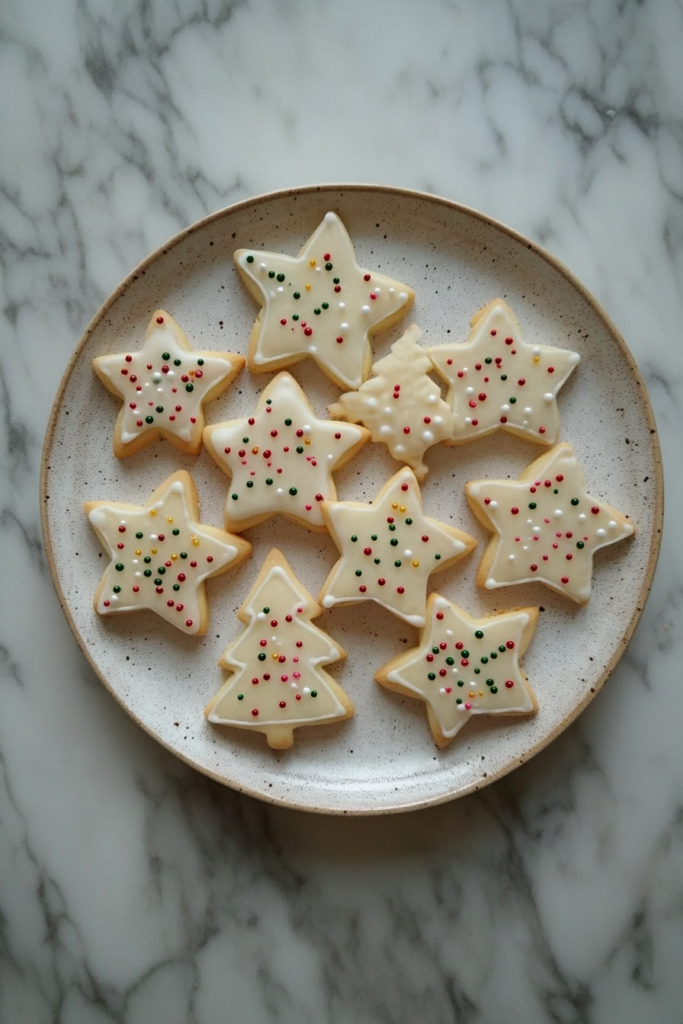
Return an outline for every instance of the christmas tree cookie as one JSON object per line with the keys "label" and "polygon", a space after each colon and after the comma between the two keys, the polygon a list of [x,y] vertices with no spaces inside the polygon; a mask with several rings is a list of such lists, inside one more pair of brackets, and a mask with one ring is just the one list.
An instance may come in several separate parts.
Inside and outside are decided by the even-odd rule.
{"label": "christmas tree cookie", "polygon": [[476,540],[461,531],[423,515],[420,487],[411,469],[405,467],[386,482],[372,505],[353,502],[323,502],[323,515],[342,556],[330,573],[318,598],[324,608],[372,599],[412,625],[423,626],[425,621],[427,580],[431,573],[449,566],[470,552],[476,545]]}
{"label": "christmas tree cookie", "polygon": [[537,701],[518,663],[528,646],[537,624],[538,608],[522,608],[475,619],[454,604],[437,594],[431,594],[427,605],[427,622],[421,633],[419,646],[394,658],[375,674],[376,681],[388,689],[425,701],[433,737],[438,747],[446,747],[473,715],[516,715],[531,714],[537,710]]}
{"label": "christmas tree cookie", "polygon": [[97,613],[107,615],[150,609],[189,635],[205,635],[209,617],[204,581],[240,564],[251,552],[251,545],[243,539],[199,522],[199,502],[194,482],[186,471],[177,471],[156,489],[144,507],[120,502],[92,501],[84,505],[89,520],[110,558],[95,595],[94,606]]}
{"label": "christmas tree cookie", "polygon": [[244,366],[245,358],[236,354],[192,350],[182,330],[165,310],[156,310],[147,329],[143,346],[140,351],[98,357],[92,362],[96,373],[108,390],[124,400],[114,430],[114,453],[119,459],[132,455],[158,438],[164,438],[185,453],[195,455],[199,453],[205,421],[203,403],[220,395]]}
{"label": "christmas tree cookie", "polygon": [[557,406],[557,393],[581,358],[577,353],[544,345],[532,345],[522,341],[522,333],[514,313],[502,299],[494,299],[472,317],[470,340],[465,344],[449,344],[429,349],[429,355],[437,371],[449,384],[448,401],[453,410],[454,417],[451,444],[461,444],[501,429],[544,445],[554,444],[559,436],[559,416]]}
{"label": "christmas tree cookie", "polygon": [[357,263],[352,243],[339,217],[330,211],[297,257],[241,248],[234,253],[236,266],[247,288],[262,307],[252,331],[248,357],[249,369],[253,372],[278,370],[308,357],[313,358],[324,372],[342,388],[357,388],[368,375],[371,361],[370,335],[392,324],[406,313],[414,301],[414,293],[408,286],[383,275],[360,268]]}
{"label": "christmas tree cookie", "polygon": [[392,346],[390,354],[375,363],[372,368],[374,376],[363,384],[358,391],[343,394],[337,403],[329,407],[330,415],[334,418],[363,423],[370,430],[373,442],[385,442],[394,458],[411,466],[418,480],[423,482],[429,471],[423,461],[425,450],[435,444],[450,439],[453,427],[453,415],[450,407],[442,400],[439,389],[427,375],[433,368],[430,359],[418,343],[423,333],[418,326],[412,324],[400,339]]}
{"label": "christmas tree cookie", "polygon": [[252,416],[211,426],[205,430],[205,446],[218,464],[231,478],[226,504],[226,525],[228,529],[245,530],[280,512],[311,530],[326,531],[321,509],[323,500],[337,500],[332,473],[356,454],[369,438],[369,432],[361,427],[321,420],[316,417],[302,389],[288,373],[282,372],[270,383],[263,393]]}
{"label": "christmas tree cookie", "polygon": [[310,621],[323,611],[296,578],[280,551],[272,550],[266,559],[254,585],[237,614],[246,628],[238,638],[229,645],[218,664],[233,674],[205,708],[205,716],[213,724],[230,726],[264,733],[270,746],[275,749],[287,749],[293,744],[293,730],[302,726],[323,724],[353,717],[353,705],[341,688],[322,667],[345,658],[346,652]]}
{"label": "christmas tree cookie", "polygon": [[477,584],[488,590],[520,583],[539,581],[581,605],[590,599],[593,552],[632,535],[636,531],[622,514],[603,501],[588,495],[583,472],[570,445],[562,442],[527,467],[518,480],[482,480],[470,482],[465,486],[468,500],[474,513],[493,536],[484,553],[477,575]]}

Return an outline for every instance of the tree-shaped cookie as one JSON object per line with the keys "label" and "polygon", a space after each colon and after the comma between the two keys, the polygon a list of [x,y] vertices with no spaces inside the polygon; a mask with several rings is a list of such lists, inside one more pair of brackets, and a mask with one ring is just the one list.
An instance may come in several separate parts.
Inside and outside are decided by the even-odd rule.
{"label": "tree-shaped cookie", "polygon": [[297,257],[249,249],[238,249],[233,256],[244,284],[262,307],[251,334],[248,361],[251,372],[278,370],[309,357],[314,359],[323,371],[342,388],[357,388],[368,375],[371,361],[370,335],[401,318],[414,302],[414,292],[408,286],[376,272],[359,268],[350,238],[338,216],[329,212]]}
{"label": "tree-shaped cookie", "polygon": [[581,359],[577,353],[545,345],[525,343],[515,314],[502,299],[494,299],[472,317],[470,338],[466,344],[449,344],[428,349],[428,353],[437,371],[450,384],[447,399],[454,412],[452,444],[461,444],[501,429],[544,445],[554,444],[559,436],[559,417],[557,405],[557,393]]}
{"label": "tree-shaped cookie", "polygon": [[205,635],[209,616],[204,581],[240,564],[251,552],[251,545],[242,538],[199,522],[199,501],[193,480],[186,471],[177,471],[165,480],[153,493],[144,507],[121,502],[91,501],[84,506],[90,522],[111,559],[102,577],[94,598],[94,608],[100,615],[108,615],[150,609],[187,634]]}
{"label": "tree-shaped cookie", "polygon": [[273,549],[266,559],[254,585],[237,614],[246,629],[226,650],[218,663],[233,674],[205,708],[205,715],[211,723],[264,732],[272,749],[287,749],[293,744],[295,728],[351,718],[354,706],[341,688],[322,667],[346,657],[346,652],[310,621],[323,611],[296,578],[282,553]]}
{"label": "tree-shaped cookie", "polygon": [[406,467],[389,479],[380,490],[374,503],[344,502],[323,503],[323,513],[331,534],[342,555],[330,573],[318,598],[323,607],[373,600],[412,625],[423,626],[425,621],[427,581],[432,572],[445,568],[469,553],[476,545],[476,540],[461,531],[424,515],[419,485],[412,470]]}
{"label": "tree-shaped cookie", "polygon": [[199,454],[205,420],[203,404],[221,394],[243,367],[245,360],[242,355],[210,351],[193,351],[180,327],[166,311],[159,309],[154,314],[147,329],[143,346],[139,351],[96,357],[93,362],[95,372],[108,390],[124,400],[115,425],[113,446],[116,457],[123,458],[132,454],[159,438],[164,438],[187,454]]}
{"label": "tree-shaped cookie", "polygon": [[493,535],[483,555],[476,579],[478,585],[488,590],[520,583],[538,581],[580,604],[586,604],[590,597],[594,551],[632,535],[636,531],[626,517],[605,502],[587,494],[583,472],[571,445],[562,442],[529,465],[517,480],[482,480],[469,482],[466,486],[467,498],[474,513]]}
{"label": "tree-shaped cookie", "polygon": [[537,625],[538,609],[533,607],[516,609],[475,619],[454,604],[437,594],[431,594],[428,602],[427,620],[417,647],[398,656],[378,670],[374,679],[384,687],[426,701],[430,726],[437,746],[445,747],[474,715],[517,715],[533,713],[537,708],[536,699],[519,665]]}
{"label": "tree-shaped cookie", "polygon": [[345,393],[329,410],[331,417],[357,423],[362,422],[370,431],[373,442],[385,442],[394,458],[411,466],[418,480],[423,482],[429,471],[423,460],[426,449],[451,437],[453,425],[453,416],[450,406],[442,400],[439,389],[428,376],[433,367],[430,359],[418,343],[422,335],[420,328],[414,324],[409,327],[401,338],[392,345],[390,353],[372,366],[374,376],[360,387],[358,391]]}
{"label": "tree-shaped cookie", "polygon": [[318,419],[299,384],[284,371],[273,379],[262,394],[252,416],[211,426],[205,430],[205,446],[218,464],[232,479],[226,501],[226,524],[228,529],[245,530],[280,512],[311,530],[322,531],[326,529],[321,510],[322,501],[337,499],[332,473],[356,454],[369,438],[369,432],[362,427]]}

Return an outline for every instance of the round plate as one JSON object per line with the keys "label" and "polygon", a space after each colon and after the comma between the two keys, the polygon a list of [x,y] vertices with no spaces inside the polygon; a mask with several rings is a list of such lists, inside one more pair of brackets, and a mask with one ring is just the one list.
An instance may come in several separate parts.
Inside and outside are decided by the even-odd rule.
{"label": "round plate", "polygon": [[[650,586],[660,542],[663,483],[655,427],[643,381],[623,340],[586,290],[553,258],[515,232],[453,202],[410,191],[370,186],[324,186],[274,193],[232,206],[179,234],[137,268],[104,305],[86,331],[62,381],[48,429],[42,475],[43,526],[52,576],[70,626],[98,676],[131,716],[164,746],[199,770],[245,793],[301,809],[354,814],[398,811],[434,804],[482,787],[528,759],[558,735],[592,699],[620,658],[639,618]],[[198,485],[203,522],[221,526],[228,479],[205,452],[193,459],[161,441],[120,462],[113,455],[111,437],[120,401],[107,393],[92,371],[93,356],[140,348],[151,313],[160,306],[175,316],[195,348],[245,352],[258,307],[238,280],[231,255],[237,247],[259,247],[295,256],[329,209],[338,212],[350,233],[359,263],[412,285],[418,298],[406,320],[374,339],[374,355],[378,359],[411,321],[423,328],[425,346],[466,340],[471,316],[493,297],[504,297],[516,313],[526,340],[575,349],[583,360],[560,393],[561,438],[573,444],[585,471],[589,492],[610,502],[637,524],[637,537],[597,553],[591,605],[581,609],[538,583],[485,593],[473,581],[487,537],[467,508],[463,485],[471,478],[516,476],[544,449],[509,435],[496,435],[462,447],[434,447],[426,454],[431,471],[423,488],[425,513],[477,536],[480,547],[468,558],[431,578],[431,586],[475,615],[523,604],[538,604],[543,610],[524,665],[540,706],[535,717],[473,719],[448,748],[438,751],[431,740],[424,704],[381,689],[373,681],[374,671],[388,659],[416,644],[418,632],[372,602],[330,610],[315,621],[349,652],[347,661],[330,669],[355,703],[355,719],[331,726],[299,729],[292,750],[273,753],[261,734],[211,728],[202,709],[224,680],[216,659],[242,628],[234,615],[271,547],[279,546],[304,585],[316,595],[338,554],[331,540],[276,517],[245,534],[254,545],[253,559],[207,584],[212,622],[205,638],[188,637],[150,612],[102,619],[91,605],[106,559],[81,507],[84,501],[102,499],[144,503],[155,488],[176,468],[189,469]],[[371,501],[383,480],[399,468],[381,444],[370,444],[335,476],[340,499]],[[208,423],[248,415],[273,374],[251,375],[245,370],[222,397],[207,407]],[[292,368],[320,417],[341,392],[309,360]]]}

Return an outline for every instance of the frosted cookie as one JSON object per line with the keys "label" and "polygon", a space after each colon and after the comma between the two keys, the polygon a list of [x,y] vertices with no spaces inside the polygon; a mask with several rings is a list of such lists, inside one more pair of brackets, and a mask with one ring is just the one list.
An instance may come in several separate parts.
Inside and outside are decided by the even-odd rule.
{"label": "frosted cookie", "polygon": [[403,653],[379,669],[374,678],[385,688],[426,701],[429,722],[435,742],[440,747],[447,746],[473,715],[525,715],[537,711],[537,701],[519,664],[537,627],[538,608],[521,608],[476,619],[438,594],[431,594],[427,605],[427,623],[422,630],[418,647]]}
{"label": "frosted cookie", "polygon": [[451,444],[461,444],[501,429],[544,445],[554,444],[559,436],[559,417],[557,405],[557,393],[581,358],[577,353],[544,345],[526,343],[514,313],[502,299],[494,299],[472,317],[470,337],[468,343],[437,346],[428,351],[437,372],[449,383],[448,401],[453,410],[454,418]]}
{"label": "frosted cookie", "polygon": [[418,480],[422,482],[428,474],[428,468],[423,461],[425,451],[434,444],[450,439],[453,426],[453,415],[450,407],[442,400],[439,389],[427,375],[433,368],[430,359],[418,343],[423,333],[417,325],[411,325],[404,334],[391,348],[390,354],[375,363],[371,370],[376,375],[363,384],[358,391],[343,394],[337,403],[329,407],[330,415],[334,418],[363,423],[371,432],[372,441],[385,443],[394,458],[411,466]]}
{"label": "frosted cookie", "polygon": [[588,495],[582,470],[570,445],[562,442],[527,467],[518,480],[484,480],[469,482],[466,486],[467,498],[474,513],[486,528],[495,532],[482,557],[476,580],[479,586],[490,589],[538,580],[579,604],[586,604],[590,597],[594,551],[617,542],[633,534],[635,530],[623,515],[606,503]]}
{"label": "frosted cookie", "polygon": [[220,395],[237,375],[245,363],[243,356],[230,353],[193,351],[179,325],[163,310],[156,310],[147,329],[141,351],[96,357],[93,361],[95,372],[107,388],[124,402],[117,419],[114,432],[114,453],[119,459],[129,456],[159,438],[165,438],[186,454],[199,454],[205,420],[203,403]]}
{"label": "frosted cookie", "polygon": [[205,708],[205,717],[213,724],[230,726],[264,733],[270,746],[275,749],[286,749],[292,746],[294,728],[322,724],[353,717],[353,705],[342,689],[322,667],[345,658],[346,652],[310,621],[323,611],[296,578],[283,555],[277,550],[272,550],[266,559],[253,587],[236,615],[247,628],[227,647],[218,664],[233,674]]}
{"label": "frosted cookie", "polygon": [[251,552],[251,545],[243,539],[199,522],[199,502],[194,482],[186,471],[176,471],[156,489],[144,507],[119,502],[89,501],[84,506],[89,520],[111,560],[102,577],[94,598],[95,611],[103,616],[146,609],[153,611],[184,632],[195,635],[205,635],[209,617],[204,581],[240,564]]}
{"label": "frosted cookie", "polygon": [[423,626],[425,621],[427,580],[431,573],[449,566],[470,552],[476,545],[476,541],[463,532],[424,515],[419,486],[412,470],[405,467],[386,482],[372,504],[353,502],[324,502],[322,508],[330,532],[342,555],[327,578],[318,599],[325,608],[372,599],[412,625]]}
{"label": "frosted cookie", "polygon": [[261,396],[253,416],[207,427],[204,434],[207,449],[219,465],[232,478],[226,501],[226,525],[228,529],[245,530],[280,512],[309,529],[320,531],[326,530],[321,510],[323,500],[337,500],[332,473],[356,454],[369,438],[369,432],[361,427],[321,420],[316,417],[302,389],[288,373],[282,372],[270,383]]}
{"label": "frosted cookie", "polygon": [[339,217],[330,211],[297,257],[241,248],[234,253],[235,264],[245,285],[262,307],[251,334],[248,358],[249,369],[253,372],[278,370],[308,357],[313,358],[324,372],[342,388],[357,388],[368,375],[371,361],[370,335],[389,326],[405,314],[414,301],[414,293],[408,286],[383,275],[360,268],[357,263],[352,243]]}

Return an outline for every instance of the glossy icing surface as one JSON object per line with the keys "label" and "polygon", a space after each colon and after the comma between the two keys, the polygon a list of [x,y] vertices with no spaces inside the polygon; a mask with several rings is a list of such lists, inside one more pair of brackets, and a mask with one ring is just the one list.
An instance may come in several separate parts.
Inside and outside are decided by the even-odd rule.
{"label": "glossy icing surface", "polygon": [[313,358],[323,370],[350,388],[358,387],[364,378],[363,369],[369,344],[369,334],[385,320],[408,308],[413,296],[409,287],[384,275],[358,267],[352,243],[339,217],[329,211],[298,257],[245,249],[236,251],[235,259],[241,271],[256,284],[264,302],[258,341],[253,361],[256,366],[267,370],[269,362],[279,361],[280,366],[289,358],[295,359],[303,353]]}
{"label": "glossy icing surface", "polygon": [[385,666],[388,679],[412,691],[429,703],[445,738],[453,738],[474,715],[530,713],[535,710],[535,702],[519,666],[519,653],[523,633],[530,621],[529,612],[524,610],[474,620],[457,606],[439,595],[433,595],[429,601],[427,625],[419,646],[407,654],[399,667]]}
{"label": "glossy icing surface", "polygon": [[519,433],[531,440],[546,444],[555,443],[559,434],[558,391],[580,360],[578,353],[545,345],[525,343],[515,315],[503,300],[497,298],[483,308],[473,319],[469,342],[465,344],[449,344],[430,349],[429,354],[436,369],[449,384],[448,401],[453,410],[453,441],[460,443],[502,429]]}
{"label": "glossy icing surface", "polygon": [[534,462],[535,474],[532,479],[515,481],[487,480],[472,482],[467,485],[470,499],[478,504],[490,521],[498,536],[495,552],[485,585],[488,589],[538,580],[576,601],[585,602],[590,596],[594,551],[632,535],[635,529],[612,506],[587,494],[584,475],[571,446],[562,443]]}
{"label": "glossy icing surface", "polygon": [[353,502],[330,503],[324,507],[342,555],[326,582],[321,595],[323,607],[330,608],[337,604],[373,600],[413,625],[424,625],[425,617],[427,579],[441,565],[465,554],[475,543],[471,537],[423,514],[419,485],[411,469],[405,468],[393,476],[383,487],[378,500],[369,506]]}
{"label": "glossy icing surface", "polygon": [[239,528],[240,523],[253,517],[284,513],[320,529],[324,525],[321,509],[322,501],[336,499],[336,491],[331,473],[348,455],[350,449],[363,443],[369,434],[357,426],[317,419],[302,390],[288,373],[280,373],[263,392],[253,415],[234,422],[216,425],[206,431],[206,446],[218,463],[229,470],[232,476],[226,499],[226,517],[232,528]]}

